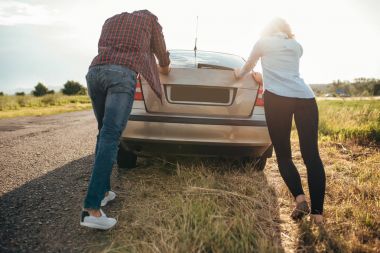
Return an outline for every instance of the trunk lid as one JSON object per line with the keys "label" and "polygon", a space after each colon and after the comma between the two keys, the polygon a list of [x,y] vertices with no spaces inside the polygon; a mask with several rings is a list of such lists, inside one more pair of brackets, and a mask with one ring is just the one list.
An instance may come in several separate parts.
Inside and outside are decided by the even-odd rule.
{"label": "trunk lid", "polygon": [[183,115],[215,117],[249,117],[252,113],[256,98],[259,86],[249,74],[240,80],[235,80],[233,70],[207,69],[179,68],[173,68],[169,75],[160,75],[162,94],[162,104],[146,81],[142,79],[142,88],[147,112],[153,113],[161,113],[177,115]]}

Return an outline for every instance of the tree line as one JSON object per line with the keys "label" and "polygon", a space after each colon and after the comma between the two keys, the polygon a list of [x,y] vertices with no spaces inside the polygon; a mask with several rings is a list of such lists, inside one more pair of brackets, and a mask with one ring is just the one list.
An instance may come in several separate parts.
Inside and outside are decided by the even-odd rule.
{"label": "tree line", "polygon": [[[87,89],[82,85],[78,82],[74,81],[67,81],[64,85],[64,86],[61,90],[61,92],[65,95],[86,95],[87,93]],[[34,96],[39,97],[44,96],[50,94],[55,94],[55,90],[49,90],[43,83],[39,82],[34,88],[34,90],[30,93]],[[15,95],[18,96],[24,96],[27,94],[24,92],[16,92]],[[0,92],[0,96],[4,96],[4,92]]]}
{"label": "tree line", "polygon": [[341,94],[352,96],[380,96],[380,79],[370,78],[357,78],[352,81],[348,81],[336,80],[329,84],[325,86],[318,86],[317,88],[313,88],[317,95],[331,94],[334,95],[343,95]]}

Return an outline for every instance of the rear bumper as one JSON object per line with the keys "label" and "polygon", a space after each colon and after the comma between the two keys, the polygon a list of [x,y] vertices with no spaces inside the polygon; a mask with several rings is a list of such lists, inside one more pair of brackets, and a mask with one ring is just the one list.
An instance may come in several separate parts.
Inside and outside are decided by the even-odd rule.
{"label": "rear bumper", "polygon": [[243,119],[236,119],[214,118],[210,118],[182,117],[164,116],[142,115],[130,115],[129,121],[153,122],[170,123],[191,124],[210,125],[233,126],[246,126],[263,127],[267,127],[266,121],[261,120]]}
{"label": "rear bumper", "polygon": [[[131,115],[126,128],[122,135],[122,144],[128,149],[138,153],[156,153],[190,155],[225,156],[261,156],[271,147],[271,143],[267,127],[265,121],[247,119],[218,119],[187,117],[181,117],[145,115]],[[271,153],[265,156],[271,156]]]}
{"label": "rear bumper", "polygon": [[198,142],[194,143],[190,142],[160,141],[145,140],[139,139],[123,139],[122,142],[123,147],[137,154],[152,155],[181,155],[212,156],[235,157],[271,157],[273,152],[272,145],[266,146],[253,146],[231,145],[220,143],[202,143]]}

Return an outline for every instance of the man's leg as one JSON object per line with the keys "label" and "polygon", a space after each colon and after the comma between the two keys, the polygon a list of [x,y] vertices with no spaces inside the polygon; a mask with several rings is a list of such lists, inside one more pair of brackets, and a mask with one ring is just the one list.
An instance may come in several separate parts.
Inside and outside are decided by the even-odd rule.
{"label": "man's leg", "polygon": [[103,124],[99,134],[97,151],[94,166],[87,194],[84,205],[85,208],[99,210],[101,201],[110,187],[109,182],[113,164],[116,159],[120,136],[126,125],[132,107],[135,88],[135,79],[124,73],[108,71],[105,71],[105,76],[109,78],[109,82],[112,87],[109,87],[106,99]]}
{"label": "man's leg", "polygon": [[91,67],[86,76],[87,85],[88,91],[89,96],[90,96],[94,113],[97,120],[98,126],[98,132],[96,145],[95,150],[95,156],[97,152],[99,134],[103,124],[103,120],[107,93],[102,82],[101,74],[101,71],[99,67]]}

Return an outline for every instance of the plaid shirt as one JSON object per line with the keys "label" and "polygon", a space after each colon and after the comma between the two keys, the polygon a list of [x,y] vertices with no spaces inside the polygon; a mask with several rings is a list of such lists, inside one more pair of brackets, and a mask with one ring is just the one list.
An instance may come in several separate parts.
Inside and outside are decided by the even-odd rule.
{"label": "plaid shirt", "polygon": [[144,77],[158,97],[161,98],[161,85],[154,55],[156,55],[160,66],[164,67],[170,65],[169,53],[167,52],[164,38],[161,27],[156,16],[147,10],[141,10],[130,13],[125,12],[114,16],[106,20],[103,26],[98,45],[98,54],[92,61],[91,66],[109,64],[123,65],[140,74]]}

